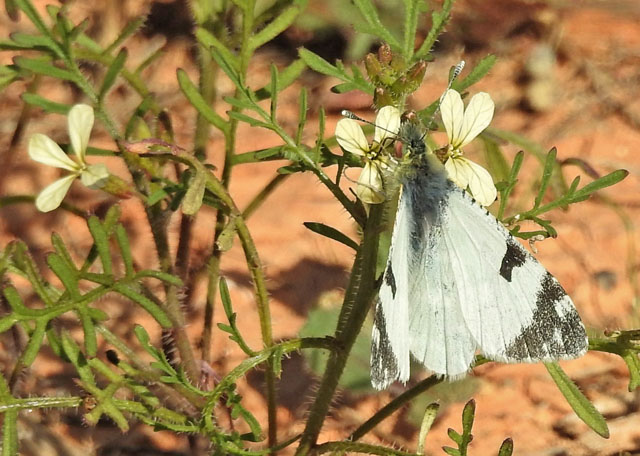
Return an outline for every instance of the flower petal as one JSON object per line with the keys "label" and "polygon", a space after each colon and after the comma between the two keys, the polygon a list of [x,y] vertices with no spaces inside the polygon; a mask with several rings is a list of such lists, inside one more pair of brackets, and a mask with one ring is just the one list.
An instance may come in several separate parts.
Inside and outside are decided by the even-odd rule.
{"label": "flower petal", "polygon": [[385,196],[383,190],[383,183],[380,171],[375,162],[367,161],[360,175],[356,189],[356,193],[359,199],[365,203],[370,204],[378,204],[385,201]]}
{"label": "flower petal", "polygon": [[470,142],[479,134],[488,127],[492,119],[495,107],[494,103],[488,93],[484,92],[480,92],[472,97],[465,111],[459,137],[457,138],[459,142],[458,144],[451,143],[456,148],[462,147]]}
{"label": "flower petal", "polygon": [[460,187],[464,189],[468,188],[470,170],[466,163],[468,161],[462,157],[458,156],[456,157],[450,157],[445,163],[445,168],[450,179]]}
{"label": "flower petal", "polygon": [[77,177],[75,174],[71,174],[55,181],[40,192],[35,201],[36,208],[42,212],[48,212],[54,210],[60,205],[73,181]]}
{"label": "flower petal", "polygon": [[79,165],[62,151],[62,149],[51,139],[46,135],[37,133],[30,137],[28,148],[28,154],[32,160],[51,166],[68,170],[76,173],[79,169]]}
{"label": "flower petal", "polygon": [[368,142],[359,124],[354,119],[342,119],[337,123],[336,130],[336,139],[341,147],[351,153],[361,156],[365,155],[369,150]]}
{"label": "flower petal", "polygon": [[94,112],[91,106],[84,104],[75,104],[70,110],[68,114],[68,125],[70,140],[74,151],[78,158],[80,163],[85,164],[85,154],[91,132],[94,122]]}
{"label": "flower petal", "polygon": [[380,144],[387,138],[395,139],[400,127],[401,121],[399,110],[393,106],[384,106],[378,112],[375,123],[376,125],[374,136],[374,141]]}
{"label": "flower petal", "polygon": [[464,105],[460,95],[457,91],[450,89],[445,92],[440,101],[440,108],[442,120],[446,131],[449,142],[455,148],[455,146],[459,141],[461,128],[462,128],[464,116]]}
{"label": "flower petal", "polygon": [[483,206],[490,206],[496,199],[497,195],[497,191],[490,173],[483,167],[467,159],[467,161],[469,168],[469,188],[474,198]]}
{"label": "flower petal", "polygon": [[87,167],[81,174],[81,180],[83,184],[88,187],[96,189],[100,188],[104,185],[104,181],[110,176],[109,172],[107,168],[104,164],[95,164]]}

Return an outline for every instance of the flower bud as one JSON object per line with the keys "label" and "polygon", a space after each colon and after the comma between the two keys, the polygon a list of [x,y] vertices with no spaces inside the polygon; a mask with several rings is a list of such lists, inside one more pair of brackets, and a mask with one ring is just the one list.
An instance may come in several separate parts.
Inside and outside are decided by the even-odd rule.
{"label": "flower bud", "polygon": [[378,58],[382,65],[389,65],[393,58],[393,55],[390,47],[387,43],[383,43],[378,50]]}

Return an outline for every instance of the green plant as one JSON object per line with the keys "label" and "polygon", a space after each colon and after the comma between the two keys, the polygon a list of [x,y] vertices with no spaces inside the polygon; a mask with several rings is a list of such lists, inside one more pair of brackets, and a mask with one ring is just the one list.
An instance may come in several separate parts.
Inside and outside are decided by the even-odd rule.
{"label": "green plant", "polygon": [[[423,1],[404,0],[403,34],[385,28],[371,0],[354,1],[364,31],[387,44],[365,58],[366,75],[359,67],[329,62],[302,48],[297,59],[281,70],[272,65],[269,85],[255,89],[247,84],[248,67],[257,50],[287,28],[305,10],[306,0],[278,1],[256,15],[256,0],[191,1],[200,73],[196,83],[181,69],[176,76],[183,94],[198,114],[192,147],[186,150],[175,144],[170,118],[161,104],[146,87],[143,72],[154,56],[132,68],[123,44],[138,31],[142,21],[132,21],[108,46],[101,46],[86,33],[88,22],[71,23],[66,7],[47,6],[48,18],[41,17],[30,0],[5,0],[7,12],[24,15],[36,29],[33,33],[16,33],[0,43],[0,49],[18,53],[13,64],[1,67],[2,88],[18,80],[32,81],[21,100],[46,112],[67,114],[73,107],[55,102],[38,93],[38,80],[50,77],[77,87],[113,140],[113,149],[86,148],[87,156],[112,156],[123,160],[130,174],[125,178],[101,174],[99,189],[117,197],[132,196],[141,200],[157,252],[159,268],[137,270],[117,203],[100,219],[65,201],[59,207],[85,218],[94,243],[78,266],[61,236],[52,234],[53,253],[47,256],[47,266],[57,283],[47,281],[21,240],[0,249],[0,274],[5,312],[0,319],[0,332],[16,329],[29,340],[7,376],[0,376],[0,412],[3,416],[3,456],[18,454],[17,416],[22,410],[85,406],[84,419],[92,425],[105,415],[126,432],[131,416],[157,429],[198,435],[210,443],[213,454],[273,454],[298,442],[297,455],[348,451],[372,454],[415,454],[357,442],[381,420],[441,381],[432,376],[407,390],[357,428],[346,440],[317,444],[318,436],[376,292],[378,274],[387,250],[393,201],[368,206],[343,191],[339,184],[344,167],[363,167],[363,159],[351,153],[337,153],[336,137],[325,137],[325,113],[321,108],[316,122],[307,118],[307,91],[300,89],[297,129],[291,131],[278,121],[279,96],[307,67],[340,81],[332,90],[339,93],[358,90],[370,95],[377,107],[392,105],[403,110],[409,96],[421,85],[434,43],[449,21],[453,1],[445,1],[441,10],[432,12],[432,28],[416,49],[416,37]],[[361,228],[361,239],[356,241],[333,227],[312,222],[306,227],[354,249],[356,254],[333,334],[275,342],[273,338],[268,295],[262,262],[245,220],[292,173],[312,172]],[[492,136],[484,135],[492,175],[500,177],[498,219],[512,224],[514,234],[524,239],[557,234],[543,213],[584,200],[596,191],[621,181],[628,174],[620,169],[579,188],[579,179],[565,186],[554,151],[544,154],[540,190],[530,210],[507,216],[509,196],[518,179],[524,153],[518,153],[510,166]],[[276,426],[276,379],[281,373],[283,357],[295,351],[320,349],[329,352],[322,379],[301,434],[282,441]],[[190,233],[194,218],[203,205],[217,210],[213,239],[207,258],[207,297],[200,355],[187,336],[181,298],[193,244]],[[251,347],[240,332],[225,280],[220,274],[220,260],[235,238],[241,243],[251,277],[261,331],[262,347]],[[74,365],[83,395],[57,397],[41,396],[21,397],[14,393],[20,373],[31,365],[45,345],[62,361]],[[136,344],[129,344],[110,331],[108,314],[96,304],[107,293],[119,294],[149,314],[170,338],[170,350],[158,350],[143,327],[135,326]],[[243,361],[222,376],[212,389],[203,388],[201,363],[212,363],[213,307],[219,295],[229,324],[219,325],[247,356]],[[275,176],[243,210],[228,191],[235,167],[266,160],[283,162]],[[630,369],[630,390],[640,385],[637,330],[590,338],[590,349],[621,355]],[[266,440],[261,422],[244,405],[235,383],[258,365],[264,368],[268,414]],[[601,436],[609,433],[603,418],[557,365],[548,365],[549,372],[578,415]],[[237,154],[237,131],[240,123],[272,131],[280,140],[279,146]],[[142,100],[122,125],[114,119],[106,97],[119,78]],[[461,94],[487,74],[496,59],[489,55],[451,86]],[[207,162],[207,145],[211,128],[218,132],[224,140],[224,162],[218,173]],[[445,450],[450,454],[467,454],[474,406],[468,405],[463,416],[463,434],[449,433],[459,448]],[[223,75],[233,83],[234,93],[224,99],[231,107],[224,117],[213,108],[219,102],[216,86]],[[14,285],[17,277],[26,280],[42,306],[29,307]],[[168,219],[179,216],[181,228],[176,257],[170,253]],[[62,315],[78,320],[83,332],[74,338],[56,322]],[[438,128],[434,119],[439,99],[416,114],[429,128]],[[34,195],[8,195],[0,197],[0,206],[35,201]],[[229,428],[216,416],[218,406],[244,425]],[[98,355],[98,337],[109,345],[111,365],[102,361]],[[420,436],[424,437],[437,411],[428,406]],[[87,63],[99,69],[101,78],[89,78],[80,65]],[[539,224],[540,230],[520,232],[519,224],[526,219]],[[83,148],[62,146],[77,153],[84,170]],[[314,144],[304,143],[305,132],[316,131]],[[552,202],[542,203],[551,185],[555,183]],[[499,454],[511,454],[507,440]],[[153,361],[149,362],[139,355],[143,350]],[[476,366],[489,361],[478,356]],[[253,442],[264,442],[258,451]]]}

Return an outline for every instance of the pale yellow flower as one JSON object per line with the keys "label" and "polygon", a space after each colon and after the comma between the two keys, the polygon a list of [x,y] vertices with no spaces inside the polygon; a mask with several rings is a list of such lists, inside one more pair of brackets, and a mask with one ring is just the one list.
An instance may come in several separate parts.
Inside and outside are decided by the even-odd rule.
{"label": "pale yellow flower", "polygon": [[35,202],[37,209],[43,212],[48,212],[57,208],[61,203],[74,180],[79,177],[84,185],[91,188],[100,188],[109,176],[107,168],[102,164],[90,165],[86,163],[86,150],[94,121],[93,109],[89,106],[84,104],[76,104],[70,110],[68,116],[68,128],[71,146],[75,154],[75,160],[69,156],[50,138],[43,134],[35,134],[29,139],[28,150],[30,158],[41,163],[70,171],[70,174],[55,181],[40,192]]}
{"label": "pale yellow flower", "polygon": [[487,128],[492,119],[494,111],[494,103],[487,93],[481,92],[473,96],[465,110],[460,94],[456,90],[448,89],[441,98],[440,109],[443,122],[449,142],[448,151],[449,156],[445,164],[445,168],[451,180],[464,189],[468,188],[476,200],[483,206],[488,206],[496,200],[497,192],[490,173],[483,167],[469,160],[462,155],[462,148],[478,136],[483,130]]}
{"label": "pale yellow flower", "polygon": [[383,187],[383,171],[389,167],[384,156],[380,155],[386,141],[395,139],[401,123],[399,110],[392,106],[385,106],[379,110],[375,123],[374,142],[370,145],[360,125],[356,120],[348,118],[341,119],[336,126],[336,138],[340,146],[347,151],[364,158],[365,163],[356,186],[356,194],[360,200],[368,204],[376,204],[381,203],[386,199]]}

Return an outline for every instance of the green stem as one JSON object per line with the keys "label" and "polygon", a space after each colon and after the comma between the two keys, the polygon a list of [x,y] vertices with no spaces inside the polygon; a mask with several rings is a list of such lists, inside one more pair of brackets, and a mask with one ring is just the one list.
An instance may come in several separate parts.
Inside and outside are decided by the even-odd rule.
{"label": "green stem", "polygon": [[362,242],[355,259],[335,335],[336,341],[340,349],[331,353],[323,378],[314,402],[310,410],[306,426],[296,453],[297,456],[307,455],[310,451],[314,447],[328,411],[350,352],[363,324],[376,291],[375,276],[381,224],[384,209],[382,205],[375,205],[370,208],[370,215],[365,224]]}
{"label": "green stem", "polygon": [[314,455],[328,453],[330,452],[340,454],[347,452],[350,454],[357,453],[386,456],[416,456],[416,454],[399,450],[397,450],[387,447],[368,444],[355,442],[341,441],[337,441],[333,442],[327,442],[317,446],[309,453]]}

